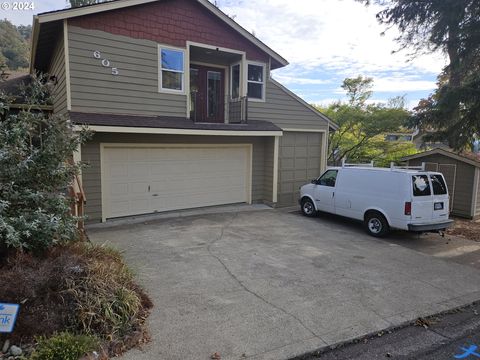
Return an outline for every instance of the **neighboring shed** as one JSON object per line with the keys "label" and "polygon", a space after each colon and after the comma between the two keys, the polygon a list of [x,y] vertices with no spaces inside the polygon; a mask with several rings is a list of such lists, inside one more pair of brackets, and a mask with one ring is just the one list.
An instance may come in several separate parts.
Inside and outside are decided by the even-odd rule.
{"label": "neighboring shed", "polygon": [[437,171],[443,173],[449,189],[450,197],[450,207],[453,215],[470,218],[480,217],[480,157],[472,153],[457,153],[438,148],[402,158],[411,166],[416,166],[425,163],[426,170],[433,171]]}

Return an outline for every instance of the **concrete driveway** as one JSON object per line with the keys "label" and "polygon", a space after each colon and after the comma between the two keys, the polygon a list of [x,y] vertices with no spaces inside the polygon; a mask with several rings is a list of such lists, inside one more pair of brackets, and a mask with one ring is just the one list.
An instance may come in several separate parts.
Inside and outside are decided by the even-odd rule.
{"label": "concrete driveway", "polygon": [[89,235],[96,243],[108,243],[124,251],[127,260],[156,305],[149,319],[152,341],[141,350],[132,350],[123,357],[132,360],[156,359],[208,359],[217,351],[223,359],[284,359],[404,323],[418,317],[442,311],[480,299],[480,272],[473,268],[450,262],[386,241],[367,236],[356,226],[327,218],[305,218],[298,214],[277,210],[256,211],[192,216],[111,228],[90,230]]}

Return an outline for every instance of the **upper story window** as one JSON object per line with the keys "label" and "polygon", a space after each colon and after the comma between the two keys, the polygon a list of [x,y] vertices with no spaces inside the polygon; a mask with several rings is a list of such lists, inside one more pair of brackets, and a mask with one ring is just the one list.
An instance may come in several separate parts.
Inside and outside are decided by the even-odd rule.
{"label": "upper story window", "polygon": [[257,64],[249,63],[248,66],[247,83],[248,81],[248,95],[249,99],[259,100],[264,101],[265,99],[265,64]]}
{"label": "upper story window", "polygon": [[236,64],[231,67],[231,95],[232,99],[236,99],[240,97],[240,64]]}
{"label": "upper story window", "polygon": [[183,93],[184,91],[184,53],[182,50],[178,50],[167,48],[160,48],[160,89],[163,91],[167,91]]}

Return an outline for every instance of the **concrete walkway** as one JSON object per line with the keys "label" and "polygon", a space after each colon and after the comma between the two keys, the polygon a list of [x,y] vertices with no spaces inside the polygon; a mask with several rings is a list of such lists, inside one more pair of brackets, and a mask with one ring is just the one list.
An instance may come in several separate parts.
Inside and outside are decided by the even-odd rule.
{"label": "concrete walkway", "polygon": [[149,319],[152,341],[141,350],[132,350],[123,357],[127,360],[190,359],[208,359],[217,351],[223,359],[285,359],[400,324],[418,317],[442,311],[480,299],[480,272],[473,268],[452,263],[365,235],[357,227],[321,218],[306,218],[296,213],[269,210],[261,211],[205,215],[159,220],[155,222],[120,226],[108,229],[91,229],[88,235],[97,243],[108,243],[125,251],[126,258],[156,305]]}

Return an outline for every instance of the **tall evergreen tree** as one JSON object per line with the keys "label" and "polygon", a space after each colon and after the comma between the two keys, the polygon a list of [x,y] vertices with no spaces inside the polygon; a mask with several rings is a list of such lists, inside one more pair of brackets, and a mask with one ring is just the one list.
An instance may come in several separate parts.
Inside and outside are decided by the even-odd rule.
{"label": "tall evergreen tree", "polygon": [[424,0],[420,1],[404,0],[357,0],[367,4],[373,2],[384,7],[377,15],[379,22],[389,27],[396,26],[400,31],[400,35],[397,39],[401,49],[409,48],[413,51],[412,56],[441,50],[448,58],[449,62],[440,75],[437,90],[428,98],[420,102],[416,115],[413,120],[417,125],[425,127],[432,127],[438,131],[432,136],[430,140],[446,140],[452,148],[460,149],[469,145],[480,132],[480,0]]}

